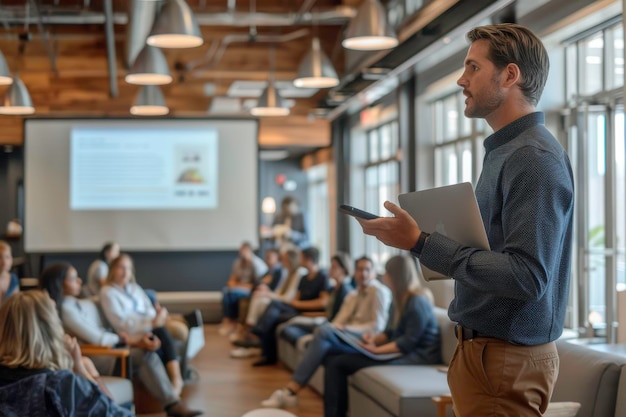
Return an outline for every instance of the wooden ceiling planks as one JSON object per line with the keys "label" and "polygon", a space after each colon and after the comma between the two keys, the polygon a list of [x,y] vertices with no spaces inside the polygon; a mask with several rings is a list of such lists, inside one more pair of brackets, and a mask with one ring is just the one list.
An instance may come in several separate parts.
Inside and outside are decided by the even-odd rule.
{"label": "wooden ceiling planks", "polygon": [[[23,32],[23,25],[0,29],[0,47],[13,71],[17,70],[30,91],[38,116],[85,115],[91,117],[126,117],[139,87],[126,84],[122,79],[127,72],[124,63],[126,25],[115,25],[115,31],[119,93],[117,98],[109,97],[108,67],[104,29],[103,25],[61,25],[47,26],[52,38],[58,72],[53,74],[43,38],[34,24],[27,28],[33,37],[27,42],[18,41],[18,33]],[[212,42],[218,42],[230,34],[247,34],[249,29],[244,27],[202,26],[205,43],[202,47],[182,50],[163,50],[175,79],[174,84],[162,87],[173,116],[197,116],[205,114],[212,100],[205,92],[205,82],[214,83],[214,96],[224,96],[234,80],[267,80],[272,66],[270,62],[270,45],[262,42],[240,42],[230,44],[219,61],[206,60]],[[322,120],[313,120],[307,117],[309,110],[317,105],[324,92],[320,92],[311,99],[296,99],[292,115],[278,120],[261,119],[261,145],[282,146],[292,137],[293,145],[330,144],[329,122]],[[336,47],[342,28],[338,26],[322,26],[317,29],[304,25],[310,32],[307,36],[274,46],[276,57],[273,67],[277,81],[295,79],[299,62],[308,50],[313,34],[319,35],[323,48],[329,56]],[[258,0],[257,12],[295,13],[303,2],[265,0]],[[21,134],[21,119],[0,117],[0,144],[21,142],[12,136]],[[226,1],[189,0],[189,4],[195,11],[226,11]],[[86,2],[67,0],[52,1],[41,0],[43,9],[54,7],[81,10]],[[258,34],[283,35],[303,27],[257,27]],[[313,7],[327,7],[345,4],[335,0],[318,0]],[[3,0],[0,7],[22,6],[24,1]],[[114,0],[115,12],[125,12],[127,2]],[[236,1],[236,10],[249,11],[249,1]],[[101,11],[101,0],[91,0],[89,11]],[[335,57],[335,66],[341,74],[343,67],[343,56]]]}

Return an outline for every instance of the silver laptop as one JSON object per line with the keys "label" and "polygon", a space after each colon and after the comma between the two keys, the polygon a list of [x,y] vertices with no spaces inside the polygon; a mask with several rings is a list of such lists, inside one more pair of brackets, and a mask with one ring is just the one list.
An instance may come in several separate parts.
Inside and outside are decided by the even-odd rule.
{"label": "silver laptop", "polygon": [[[472,185],[468,182],[398,195],[400,206],[405,210],[415,219],[422,230],[428,233],[438,232],[464,245],[477,248],[489,250],[489,244]],[[432,280],[450,278],[442,274],[429,269],[420,264],[424,278],[428,281]]]}

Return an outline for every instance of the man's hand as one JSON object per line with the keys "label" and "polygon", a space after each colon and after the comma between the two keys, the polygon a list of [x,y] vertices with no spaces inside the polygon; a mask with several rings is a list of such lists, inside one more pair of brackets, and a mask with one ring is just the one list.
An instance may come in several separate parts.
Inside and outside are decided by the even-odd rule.
{"label": "man's hand", "polygon": [[161,308],[158,312],[155,318],[153,319],[152,324],[154,328],[156,328],[163,327],[168,316],[168,312],[166,308]]}
{"label": "man's hand", "polygon": [[362,227],[365,234],[374,236],[386,245],[389,246],[407,250],[411,249],[416,243],[421,233],[421,230],[414,219],[404,210],[398,206],[388,201],[384,203],[385,208],[395,215],[392,217],[382,217],[377,219],[369,220],[357,219]]}
{"label": "man's hand", "polygon": [[368,342],[370,343],[363,341],[359,342],[359,345],[370,352],[374,353],[378,353],[378,348],[374,342],[373,344],[373,341]]}
{"label": "man's hand", "polygon": [[262,283],[258,285],[254,292],[254,294],[258,295],[265,294],[269,293],[270,291],[269,287],[266,284]]}
{"label": "man's hand", "polygon": [[160,339],[153,334],[151,333],[147,333],[149,334],[145,334],[139,342],[137,347],[150,351],[155,351],[159,349],[161,345]]}

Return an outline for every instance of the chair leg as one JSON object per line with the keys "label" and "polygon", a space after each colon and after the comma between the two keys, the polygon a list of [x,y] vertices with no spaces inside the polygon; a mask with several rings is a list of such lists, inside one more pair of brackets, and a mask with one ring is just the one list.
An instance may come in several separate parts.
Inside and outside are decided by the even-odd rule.
{"label": "chair leg", "polygon": [[432,397],[432,400],[436,405],[437,414],[436,417],[447,417],[447,412],[448,406],[452,406],[452,400],[451,396],[447,395],[442,395],[437,397]]}

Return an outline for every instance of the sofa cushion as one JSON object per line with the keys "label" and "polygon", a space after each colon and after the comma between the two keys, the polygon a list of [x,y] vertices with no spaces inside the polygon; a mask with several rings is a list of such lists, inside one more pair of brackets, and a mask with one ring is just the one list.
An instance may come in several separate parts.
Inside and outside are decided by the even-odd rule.
{"label": "sofa cushion", "polygon": [[443,363],[449,365],[457,345],[457,341],[454,330],[455,325],[456,324],[449,319],[447,310],[438,307],[434,307],[434,312],[439,326],[441,338],[441,352]]}
{"label": "sofa cushion", "polygon": [[424,365],[391,365],[387,366],[376,366],[363,369],[354,374],[350,380],[354,387],[376,401],[393,415],[419,415],[418,411],[427,408],[433,408],[431,397],[448,393],[447,374],[441,371],[438,366]]}
{"label": "sofa cushion", "polygon": [[107,388],[110,392],[112,396],[115,403],[121,405],[132,404],[134,400],[133,395],[133,387],[131,381],[125,378],[116,377],[108,376],[102,376],[102,381]]}
{"label": "sofa cushion", "polygon": [[584,346],[571,343],[565,340],[556,342],[560,360],[559,373],[552,398],[553,402],[573,401],[582,403],[577,417],[612,417],[616,416],[615,412],[618,384],[622,369],[626,364],[626,358],[611,354],[596,351]]}
{"label": "sofa cushion", "polygon": [[548,407],[543,417],[576,417],[577,413],[580,408],[581,404],[576,402],[551,402]]}

